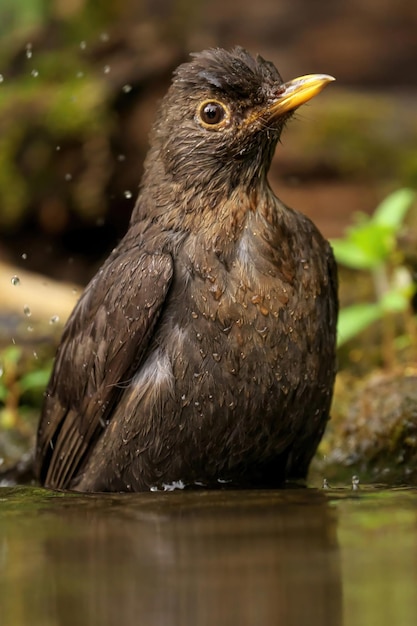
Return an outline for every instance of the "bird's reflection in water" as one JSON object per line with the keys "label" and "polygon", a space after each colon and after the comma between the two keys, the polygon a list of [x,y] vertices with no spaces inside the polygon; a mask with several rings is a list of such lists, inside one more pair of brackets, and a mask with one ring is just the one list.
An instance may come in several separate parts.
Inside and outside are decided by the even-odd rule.
{"label": "bird's reflection in water", "polygon": [[311,490],[214,492],[96,496],[73,496],[51,499],[33,517],[28,535],[28,518],[23,526],[15,521],[3,529],[11,556],[14,550],[35,556],[35,563],[26,562],[14,584],[2,589],[8,596],[10,610],[19,605],[20,624],[135,625],[193,626],[206,625],[282,625],[338,626],[341,622],[341,586],[339,553],[336,538],[336,514],[322,493]]}

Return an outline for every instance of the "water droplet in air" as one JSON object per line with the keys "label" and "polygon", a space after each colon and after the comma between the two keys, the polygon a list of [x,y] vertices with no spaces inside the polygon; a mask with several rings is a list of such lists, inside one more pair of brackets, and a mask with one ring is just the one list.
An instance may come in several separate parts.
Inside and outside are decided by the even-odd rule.
{"label": "water droplet in air", "polygon": [[101,33],[100,37],[101,41],[106,42],[109,40],[109,36],[108,33],[104,32],[102,33]]}
{"label": "water droplet in air", "polygon": [[80,44],[80,48],[83,50],[85,50],[87,46],[87,45],[86,41],[81,41]]}
{"label": "water droplet in air", "polygon": [[38,77],[39,73],[39,71],[35,69],[34,68],[31,72],[31,76],[36,77]]}
{"label": "water droplet in air", "polygon": [[56,151],[60,151],[61,150],[61,146],[59,145],[56,146]]}
{"label": "water droplet in air", "polygon": [[125,93],[129,93],[132,89],[132,86],[130,84],[126,84],[122,87],[122,91]]}
{"label": "water droplet in air", "polygon": [[111,69],[112,68],[108,65],[105,65],[103,69],[103,72],[106,74],[110,73]]}
{"label": "water droplet in air", "polygon": [[0,74],[0,82],[1,84],[4,80],[4,78],[2,74]]}
{"label": "water droplet in air", "polygon": [[125,161],[126,157],[124,154],[120,154],[117,156],[117,160],[120,162],[121,162]]}
{"label": "water droplet in air", "polygon": [[28,333],[29,332],[33,332],[34,329],[32,325],[31,327],[30,324],[27,328]]}
{"label": "water droplet in air", "polygon": [[59,322],[59,316],[57,315],[53,315],[50,319],[49,323],[51,324],[55,324],[55,323]]}
{"label": "water droplet in air", "polygon": [[126,190],[125,192],[124,190],[124,196],[127,200],[128,199],[132,198],[132,194],[133,195],[131,191],[130,190]]}
{"label": "water droplet in air", "polygon": [[65,180],[68,182],[72,180],[72,174],[68,173],[66,174],[65,175]]}
{"label": "water droplet in air", "polygon": [[28,305],[24,305],[23,310],[25,316],[30,317],[32,313],[30,307]]}
{"label": "water droplet in air", "polygon": [[358,490],[359,488],[360,479],[359,478],[357,475],[353,475],[355,476],[352,476],[352,490]]}
{"label": "water droplet in air", "polygon": [[11,282],[13,286],[19,286],[20,284],[20,279],[17,275],[13,275],[11,279]]}
{"label": "water droplet in air", "polygon": [[30,59],[31,58],[32,58],[33,51],[32,48],[32,43],[27,43],[26,48],[26,58]]}
{"label": "water droplet in air", "polygon": [[27,253],[22,253],[21,257],[23,260],[27,260],[27,255],[28,257]]}
{"label": "water droplet in air", "polygon": [[77,78],[81,78],[84,77],[84,72],[80,71],[78,72],[77,72],[76,76]]}
{"label": "water droplet in air", "polygon": [[329,489],[330,487],[327,479],[325,478],[324,477],[322,484],[322,488],[325,489]]}

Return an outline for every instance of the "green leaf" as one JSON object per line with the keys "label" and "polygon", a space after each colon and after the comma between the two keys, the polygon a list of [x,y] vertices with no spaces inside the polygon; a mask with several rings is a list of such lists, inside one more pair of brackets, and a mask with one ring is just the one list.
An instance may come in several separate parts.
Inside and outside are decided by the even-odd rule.
{"label": "green leaf", "polygon": [[30,390],[38,388],[46,387],[50,377],[51,369],[49,368],[30,372],[22,377],[19,383],[21,392],[23,393]]}
{"label": "green leaf", "polygon": [[331,241],[338,262],[353,269],[370,270],[387,261],[396,248],[396,235],[403,222],[405,215],[415,199],[416,194],[413,190],[405,188],[397,191],[386,198],[376,209],[374,215],[370,218],[364,214],[357,213],[355,217],[357,223],[348,229],[345,237],[341,239],[335,239]]}
{"label": "green leaf", "polygon": [[409,300],[407,296],[408,291],[403,288],[399,289],[397,288],[385,293],[380,302],[380,305],[383,312],[401,312],[405,311],[409,308],[410,304]]}
{"label": "green leaf", "polygon": [[332,239],[331,243],[337,262],[353,269],[369,269],[373,267],[373,260],[354,242],[347,239]]}
{"label": "green leaf", "polygon": [[400,228],[409,209],[415,200],[416,194],[412,189],[407,188],[403,188],[392,193],[382,201],[376,209],[370,221],[374,224],[389,226],[394,229],[395,233]]}
{"label": "green leaf", "polygon": [[338,346],[340,346],[354,337],[366,328],[372,323],[381,318],[383,313],[379,304],[375,303],[367,303],[363,304],[358,304],[343,308],[339,313],[338,324]]}
{"label": "green leaf", "polygon": [[383,233],[380,228],[370,228],[366,225],[352,229],[345,239],[334,239],[330,241],[337,261],[342,264],[353,269],[366,270],[370,270],[375,268],[386,259],[391,248],[391,243],[389,235],[384,227]]}
{"label": "green leaf", "polygon": [[393,229],[386,225],[375,224],[369,222],[357,227],[350,233],[350,237],[355,244],[362,249],[363,252],[368,258],[372,268],[387,260],[389,256],[396,247],[396,243]]}

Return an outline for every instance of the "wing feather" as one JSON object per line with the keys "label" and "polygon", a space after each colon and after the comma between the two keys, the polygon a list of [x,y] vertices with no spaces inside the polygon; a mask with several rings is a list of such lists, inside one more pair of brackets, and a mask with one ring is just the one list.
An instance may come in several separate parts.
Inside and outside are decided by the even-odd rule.
{"label": "wing feather", "polygon": [[132,250],[112,256],[90,283],[73,312],[66,326],[57,354],[53,371],[47,392],[38,432],[36,462],[38,475],[42,483],[53,488],[66,488],[86,460],[92,447],[111,418],[114,405],[138,368],[151,338],[156,324],[160,316],[173,275],[173,265],[171,255],[142,253],[135,260]]}

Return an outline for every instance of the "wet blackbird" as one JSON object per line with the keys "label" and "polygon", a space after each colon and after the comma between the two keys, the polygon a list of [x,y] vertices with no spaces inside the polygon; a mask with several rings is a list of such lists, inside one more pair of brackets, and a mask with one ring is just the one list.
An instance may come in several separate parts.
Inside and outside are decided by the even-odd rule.
{"label": "wet blackbird", "polygon": [[337,309],[336,267],[330,247],[309,219],[289,208],[276,198],[267,182],[267,172],[283,126],[294,110],[319,92],[332,78],[326,75],[309,75],[284,83],[274,65],[239,48],[230,51],[215,49],[192,55],[192,60],[178,68],[156,119],[140,192],[126,235],[88,285],[66,325],[47,392],[38,432],[36,460],[38,477],[44,486],[89,491],[137,491],[181,485],[277,486],[287,479],[304,478],[328,419],[335,372],[335,340]]}

